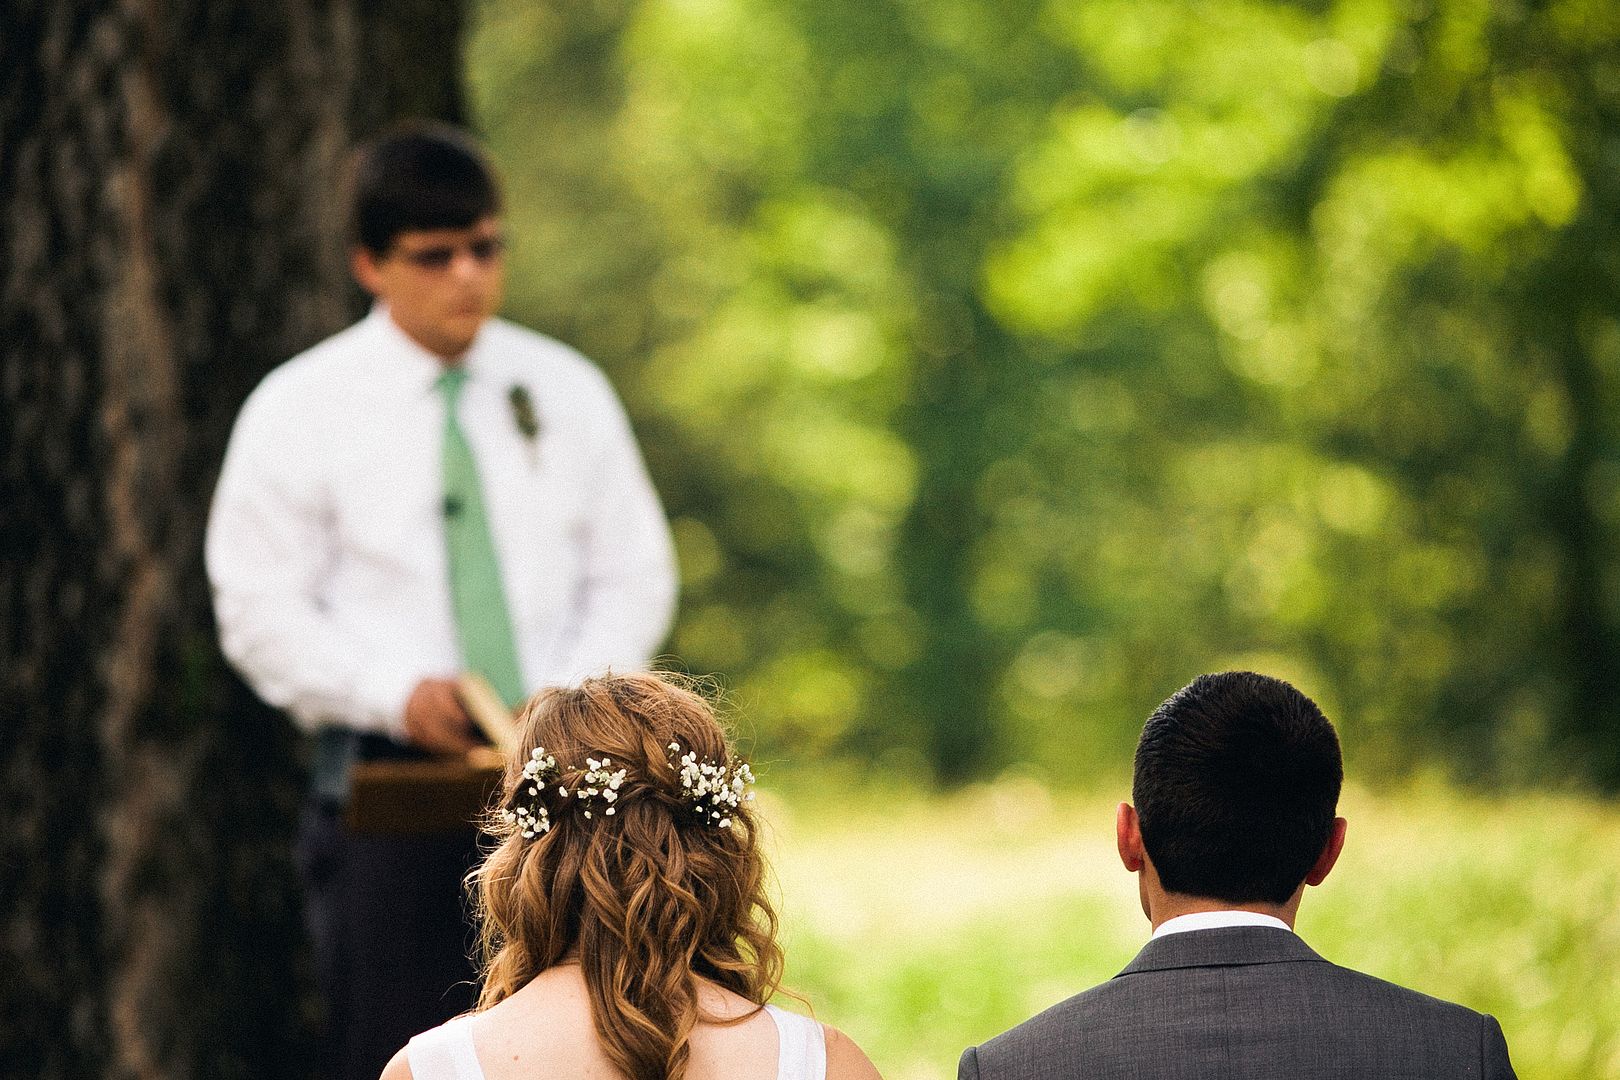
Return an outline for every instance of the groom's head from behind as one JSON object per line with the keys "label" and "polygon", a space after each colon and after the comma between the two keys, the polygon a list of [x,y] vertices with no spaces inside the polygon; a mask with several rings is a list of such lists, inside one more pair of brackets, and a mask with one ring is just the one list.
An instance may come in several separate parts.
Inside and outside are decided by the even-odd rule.
{"label": "groom's head from behind", "polygon": [[1200,676],[1161,705],[1146,722],[1136,752],[1131,806],[1121,805],[1118,822],[1120,853],[1128,869],[1141,872],[1144,908],[1155,924],[1188,911],[1241,907],[1274,912],[1290,923],[1304,884],[1318,884],[1330,870],[1342,844],[1344,823],[1334,815],[1342,781],[1342,764],[1336,731],[1313,701],[1284,681],[1246,671]]}

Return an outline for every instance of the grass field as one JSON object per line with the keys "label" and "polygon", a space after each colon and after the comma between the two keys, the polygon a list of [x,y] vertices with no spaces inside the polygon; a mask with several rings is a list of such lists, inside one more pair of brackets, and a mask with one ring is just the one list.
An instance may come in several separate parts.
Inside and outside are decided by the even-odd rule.
{"label": "grass field", "polygon": [[[801,789],[763,796],[780,888],[790,986],[810,999],[819,1018],[843,1028],[864,1046],[889,1080],[953,1077],[959,1050],[1119,971],[1148,936],[1132,878],[1120,868],[1112,847],[1113,809],[1119,793],[1054,796],[1032,781],[1011,780],[946,798],[867,791],[828,796]],[[1348,789],[1340,809],[1351,823],[1346,851],[1332,878],[1306,895],[1298,930],[1326,958],[1496,1014],[1504,1027],[1517,1071],[1526,1080],[1620,1079],[1620,806],[1572,797],[1534,795],[1492,800],[1423,785],[1394,794]]]}

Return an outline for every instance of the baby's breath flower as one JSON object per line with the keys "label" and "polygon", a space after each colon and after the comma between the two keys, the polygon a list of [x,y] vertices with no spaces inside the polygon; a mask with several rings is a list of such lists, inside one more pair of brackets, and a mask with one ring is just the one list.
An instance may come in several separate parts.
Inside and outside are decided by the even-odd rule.
{"label": "baby's breath flower", "polygon": [[[501,818],[505,823],[515,826],[525,840],[550,831],[551,825],[549,810],[535,798],[533,802],[519,801],[513,806],[502,811]],[[525,763],[521,776],[526,783],[521,788],[531,797],[537,797],[542,786],[556,773],[556,759],[542,748],[537,746],[532,750],[529,758]]]}
{"label": "baby's breath flower", "polygon": [[[732,829],[735,809],[743,802],[752,801],[754,776],[748,764],[734,758],[721,762],[699,759],[694,751],[683,752],[679,742],[669,742],[670,762],[694,813],[720,828]],[[551,830],[551,814],[542,801],[547,785],[560,775],[556,759],[541,747],[535,747],[525,763],[518,789],[529,797],[518,799],[499,813],[502,821],[515,827],[523,839],[532,839]],[[572,790],[559,782],[556,787],[557,798],[575,800],[585,820],[595,820],[598,808],[602,817],[615,817],[621,788],[629,775],[627,768],[614,769],[611,757],[585,757],[586,768]]]}
{"label": "baby's breath flower", "polygon": [[677,772],[683,791],[691,802],[695,813],[706,816],[709,822],[721,828],[731,829],[732,821],[731,813],[741,802],[752,801],[754,794],[746,789],[755,781],[748,763],[733,758],[723,763],[711,761],[699,761],[694,751],[688,751],[683,754],[679,743],[671,742],[668,746],[672,756],[671,767]]}

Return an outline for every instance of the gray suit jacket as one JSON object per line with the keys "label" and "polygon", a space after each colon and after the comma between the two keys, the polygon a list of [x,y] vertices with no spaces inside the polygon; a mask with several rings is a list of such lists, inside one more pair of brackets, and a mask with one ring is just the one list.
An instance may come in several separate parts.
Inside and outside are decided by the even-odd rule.
{"label": "gray suit jacket", "polygon": [[1275,927],[1235,927],[1176,933],[1149,942],[1125,970],[1109,982],[1077,995],[961,1056],[958,1080],[1349,1080],[1451,1080],[1509,1080],[1514,1077],[1502,1031],[1494,1018],[1326,962],[1294,935]]}

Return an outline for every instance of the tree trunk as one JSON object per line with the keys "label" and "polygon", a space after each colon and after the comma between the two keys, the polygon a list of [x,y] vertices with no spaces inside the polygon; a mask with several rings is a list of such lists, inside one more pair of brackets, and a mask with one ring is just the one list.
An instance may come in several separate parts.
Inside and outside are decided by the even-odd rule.
{"label": "tree trunk", "polygon": [[85,0],[11,4],[0,37],[0,312],[0,603],[5,825],[1,843],[0,1076],[231,1077],[308,1075],[308,982],[290,854],[300,778],[293,731],[230,676],[217,650],[200,555],[206,509],[231,423],[248,390],[275,364],[355,317],[358,297],[344,274],[341,164],[352,141],[405,114],[459,119],[460,5],[439,0],[197,2]]}

